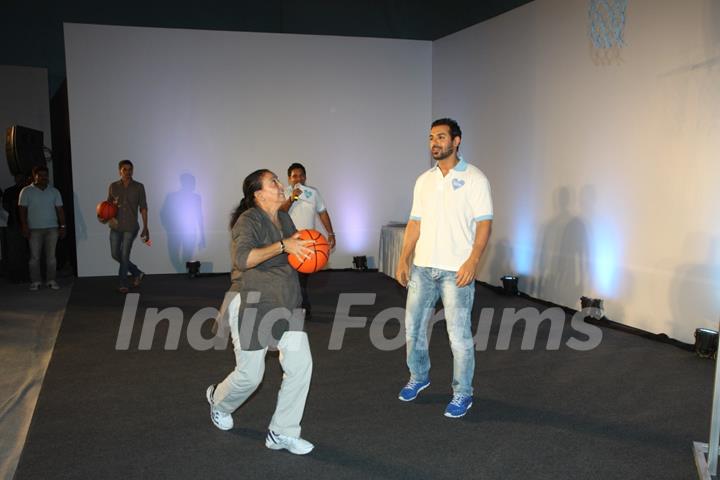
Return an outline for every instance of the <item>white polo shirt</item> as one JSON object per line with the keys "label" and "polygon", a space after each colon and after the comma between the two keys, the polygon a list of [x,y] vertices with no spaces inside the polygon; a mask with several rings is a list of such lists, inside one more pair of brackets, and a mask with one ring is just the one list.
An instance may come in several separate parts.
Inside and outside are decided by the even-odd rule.
{"label": "white polo shirt", "polygon": [[[292,203],[288,212],[298,230],[309,229],[316,229],[316,222],[317,214],[324,212],[326,209],[324,202],[318,190],[312,187],[304,185],[298,185],[302,192],[298,199]],[[293,190],[293,186],[288,186],[285,191],[286,199],[291,197]]]}
{"label": "white polo shirt", "polygon": [[413,196],[413,202],[410,219],[420,221],[420,235],[416,245],[413,263],[417,266],[436,268],[456,272],[469,257],[474,243],[477,222],[493,219],[493,212],[490,185],[483,172],[460,157],[458,164],[443,177],[441,170],[436,166],[425,172],[416,180]]}

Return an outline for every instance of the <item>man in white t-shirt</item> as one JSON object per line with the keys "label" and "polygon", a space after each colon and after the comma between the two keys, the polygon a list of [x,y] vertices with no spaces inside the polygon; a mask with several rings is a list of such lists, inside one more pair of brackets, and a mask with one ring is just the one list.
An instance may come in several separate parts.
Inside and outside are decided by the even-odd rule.
{"label": "man in white t-shirt", "polygon": [[[335,246],[336,241],[332,223],[321,194],[316,188],[306,185],[306,169],[301,163],[292,163],[288,169],[288,186],[285,191],[286,201],[280,208],[289,213],[297,230],[310,229],[316,229],[316,219],[319,218],[328,235],[328,242],[332,250]],[[305,310],[305,320],[311,320],[311,310],[307,290],[308,274],[299,273],[302,295],[302,306]]]}
{"label": "man in white t-shirt", "polygon": [[29,266],[31,283],[30,290],[37,291],[41,284],[41,273],[40,264],[42,251],[44,250],[46,263],[46,285],[50,288],[56,290],[60,288],[56,281],[56,263],[55,252],[58,238],[65,238],[66,228],[62,201],[60,192],[49,184],[48,168],[44,166],[35,166],[32,171],[33,183],[22,189],[19,196],[18,207],[22,234],[29,240],[30,254]]}
{"label": "man in white t-shirt", "polygon": [[[462,135],[459,125],[452,119],[444,118],[433,121],[429,137],[430,153],[437,164],[417,178],[414,189],[412,210],[405,233],[402,251],[396,273],[397,280],[408,289],[405,319],[406,333],[407,364],[410,372],[410,380],[400,392],[399,399],[403,401],[413,401],[419,392],[430,385],[429,376],[430,365],[427,334],[428,322],[434,311],[438,297],[442,298],[454,365],[452,386],[453,396],[445,411],[445,417],[456,418],[464,416],[472,405],[473,397],[472,382],[475,364],[471,322],[476,268],[489,239],[493,214],[489,181],[479,169],[465,162],[458,153]],[[409,260],[414,252],[412,268]]]}

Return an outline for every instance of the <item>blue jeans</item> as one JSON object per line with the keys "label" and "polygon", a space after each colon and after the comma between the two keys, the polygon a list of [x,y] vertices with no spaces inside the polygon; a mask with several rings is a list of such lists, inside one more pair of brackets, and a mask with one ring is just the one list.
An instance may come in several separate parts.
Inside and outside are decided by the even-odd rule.
{"label": "blue jeans", "polygon": [[455,278],[456,272],[426,267],[412,266],[409,283],[405,318],[406,336],[407,362],[412,381],[424,381],[428,379],[430,364],[428,342],[428,322],[433,314],[438,297],[442,298],[448,335],[453,356],[453,375],[452,388],[454,394],[473,395],[472,382],[475,365],[475,352],[471,329],[471,314],[474,297],[474,281],[464,287],[457,287]]}
{"label": "blue jeans", "polygon": [[56,277],[56,261],[55,254],[58,237],[58,227],[50,228],[30,229],[29,248],[30,246],[30,257],[29,264],[30,278],[32,283],[41,283],[41,271],[40,267],[42,251],[44,250],[46,265],[46,282],[54,281]]}
{"label": "blue jeans", "polygon": [[110,242],[112,258],[119,263],[119,278],[121,287],[127,287],[128,283],[127,276],[129,271],[134,278],[142,273],[137,266],[130,261],[130,254],[133,243],[140,228],[136,228],[133,232],[122,232],[110,229]]}

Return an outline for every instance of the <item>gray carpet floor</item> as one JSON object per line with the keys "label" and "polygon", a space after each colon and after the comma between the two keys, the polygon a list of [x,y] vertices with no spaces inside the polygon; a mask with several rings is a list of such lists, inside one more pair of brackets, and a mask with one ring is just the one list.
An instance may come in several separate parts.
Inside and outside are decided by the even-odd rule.
{"label": "gray carpet floor", "polygon": [[7,479],[12,478],[20,456],[43,380],[70,293],[72,282],[70,278],[63,277],[59,279],[62,288],[58,292],[43,288],[35,292],[30,292],[27,284],[13,284],[4,279],[0,280],[0,362],[2,374],[0,378],[0,478]]}
{"label": "gray carpet floor", "polygon": [[[528,299],[504,296],[479,285],[476,290],[475,315],[484,307],[495,308],[488,350],[476,352],[475,403],[466,417],[452,420],[442,415],[451,393],[452,361],[443,323],[435,326],[431,341],[432,385],[410,404],[397,401],[397,393],[407,379],[403,349],[384,351],[372,347],[369,327],[347,329],[341,350],[328,350],[339,293],[376,292],[376,305],[353,307],[351,316],[373,316],[385,308],[405,306],[403,292],[395,282],[379,273],[331,272],[314,274],[310,281],[314,320],[307,325],[314,361],[314,374],[303,422],[303,436],[316,444],[316,450],[304,458],[266,449],[263,443],[282,375],[276,355],[268,354],[265,380],[256,394],[234,414],[236,428],[226,433],[210,424],[204,388],[223,379],[235,364],[231,349],[199,351],[190,347],[185,334],[190,317],[204,306],[218,307],[228,283],[225,276],[190,279],[183,276],[149,276],[143,284],[130,349],[118,352],[115,347],[125,297],[113,292],[114,278],[76,279],[15,479],[86,478],[376,478],[599,479],[696,478],[691,441],[707,441],[714,364],[680,348],[605,328],[600,346],[584,353],[566,347],[551,351],[544,348],[548,328],[541,328],[535,349],[521,350],[522,324],[516,327],[509,350],[494,349],[502,309],[541,305]],[[151,308],[180,307],[185,319],[178,349],[164,350],[168,322],[158,325],[151,350],[137,349],[144,314]],[[383,331],[388,339],[398,334],[399,322],[389,321]],[[566,328],[564,340],[578,333]],[[210,336],[210,320],[202,330]]]}

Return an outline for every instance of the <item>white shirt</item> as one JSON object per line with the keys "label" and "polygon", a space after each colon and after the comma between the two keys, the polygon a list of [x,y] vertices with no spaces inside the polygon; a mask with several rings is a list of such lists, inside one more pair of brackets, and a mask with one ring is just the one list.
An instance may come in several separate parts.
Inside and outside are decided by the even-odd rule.
{"label": "white shirt", "polygon": [[417,179],[414,190],[410,219],[420,221],[420,235],[416,245],[413,263],[417,266],[436,268],[456,272],[469,257],[474,243],[477,222],[494,218],[489,181],[479,169],[460,158],[458,164],[443,177],[441,170],[436,166],[425,172]]}
{"label": "white shirt", "polygon": [[[309,229],[316,229],[316,222],[317,214],[324,212],[326,209],[324,202],[318,190],[312,187],[304,185],[296,185],[303,191],[297,200],[292,203],[288,212],[298,230]],[[291,186],[286,188],[285,194],[286,198],[290,198],[294,188]]]}

